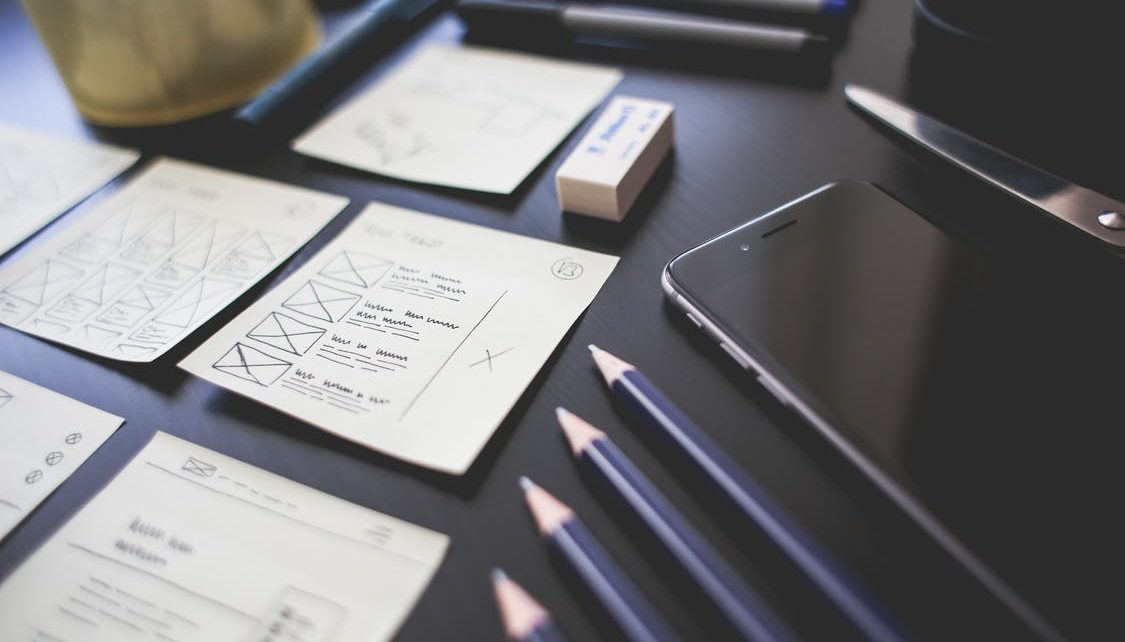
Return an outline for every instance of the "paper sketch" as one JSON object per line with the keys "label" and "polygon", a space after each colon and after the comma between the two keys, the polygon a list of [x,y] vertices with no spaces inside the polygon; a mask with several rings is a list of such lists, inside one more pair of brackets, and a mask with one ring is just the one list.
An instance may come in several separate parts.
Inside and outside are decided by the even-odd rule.
{"label": "paper sketch", "polygon": [[68,140],[0,125],[0,255],[6,252],[104,185],[136,162],[140,153],[90,141]]}
{"label": "paper sketch", "polygon": [[371,642],[390,639],[411,610],[443,558],[447,537],[344,501],[171,436],[159,432],[119,475],[0,586],[0,640],[112,642],[155,640],[165,642],[210,642],[220,640],[255,642]]}
{"label": "paper sketch", "polygon": [[363,445],[424,466],[459,474],[465,471],[577,317],[592,300],[616,264],[616,258],[383,205],[371,204],[352,224],[308,262],[181,362],[180,366],[194,374]]}
{"label": "paper sketch", "polygon": [[425,47],[369,90],[341,107],[295,141],[293,149],[308,155],[401,179],[494,193],[511,193],[606,95],[622,78],[618,70],[482,48],[432,45]]}
{"label": "paper sketch", "polygon": [[31,383],[0,370],[0,540],[61,484],[123,423],[122,419]]}
{"label": "paper sketch", "polygon": [[164,158],[151,165],[114,195],[19,260],[0,267],[0,321],[21,330],[103,356],[128,361],[150,361],[160,356],[290,256],[345,206],[347,199]]}

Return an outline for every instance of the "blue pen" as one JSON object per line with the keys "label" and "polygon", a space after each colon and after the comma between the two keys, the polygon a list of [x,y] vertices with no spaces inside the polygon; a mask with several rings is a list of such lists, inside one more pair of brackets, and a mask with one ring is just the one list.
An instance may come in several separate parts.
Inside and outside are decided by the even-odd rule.
{"label": "blue pen", "polygon": [[629,642],[675,642],[679,640],[656,610],[574,514],[570,508],[525,477],[519,479],[526,501],[542,536],[547,539],[556,552],[593,594]]}
{"label": "blue pen", "polygon": [[632,463],[603,432],[566,410],[557,408],[557,417],[579,465],[609,488],[648,529],[678,563],[701,592],[711,601],[741,639],[756,642],[793,642],[798,638],[752,589],[741,580],[665,497]]}
{"label": "blue pen", "polygon": [[424,11],[435,4],[439,0],[373,0],[365,10],[364,15],[356,20],[344,33],[305,58],[256,97],[236,112],[235,120],[254,126],[262,126],[277,115],[288,104],[299,97],[319,78],[351,57],[365,45],[392,26],[408,23]]}
{"label": "blue pen", "polygon": [[770,538],[786,555],[869,640],[880,642],[902,642],[908,639],[852,580],[846,576],[797,524],[776,505],[763,490],[754,483],[687,417],[633,366],[591,344],[590,349],[597,366],[614,395],[650,427],[669,439],[683,456],[695,467],[754,524]]}

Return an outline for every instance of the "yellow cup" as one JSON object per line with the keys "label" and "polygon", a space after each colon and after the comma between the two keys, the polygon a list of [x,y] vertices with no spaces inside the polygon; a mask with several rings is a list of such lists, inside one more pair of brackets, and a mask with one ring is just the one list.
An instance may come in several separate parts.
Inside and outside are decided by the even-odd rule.
{"label": "yellow cup", "polygon": [[87,121],[110,126],[138,126],[167,124],[219,111],[250,99],[319,44],[322,32],[309,0],[21,0],[79,111]]}

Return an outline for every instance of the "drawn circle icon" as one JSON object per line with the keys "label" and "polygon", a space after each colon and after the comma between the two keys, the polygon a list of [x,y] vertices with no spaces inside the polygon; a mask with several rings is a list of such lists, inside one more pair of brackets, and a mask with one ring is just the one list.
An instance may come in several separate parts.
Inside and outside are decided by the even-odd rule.
{"label": "drawn circle icon", "polygon": [[45,463],[50,466],[53,466],[59,463],[63,458],[63,453],[59,451],[52,451],[47,455],[45,459]]}
{"label": "drawn circle icon", "polygon": [[553,275],[557,278],[564,280],[573,280],[582,276],[584,270],[583,266],[572,258],[565,258],[557,261],[553,264],[551,270]]}
{"label": "drawn circle icon", "polygon": [[69,434],[65,438],[65,442],[69,445],[74,445],[80,442],[83,438],[82,433],[78,432],[74,432]]}
{"label": "drawn circle icon", "polygon": [[28,473],[25,477],[25,482],[30,485],[35,483],[42,479],[43,475],[42,471],[39,469],[34,469]]}

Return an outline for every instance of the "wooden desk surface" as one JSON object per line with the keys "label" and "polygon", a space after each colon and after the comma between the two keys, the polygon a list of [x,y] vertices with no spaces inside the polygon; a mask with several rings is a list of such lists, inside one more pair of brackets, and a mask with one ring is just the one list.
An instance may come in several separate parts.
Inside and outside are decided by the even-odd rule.
{"label": "wooden desk surface", "polygon": [[[158,428],[350,501],[447,534],[453,539],[447,559],[399,634],[401,640],[500,640],[502,632],[486,579],[492,566],[502,566],[550,609],[575,641],[615,639],[602,616],[552,561],[533,529],[515,482],[526,473],[569,503],[688,639],[714,639],[717,634],[691,602],[691,592],[576,472],[555,425],[553,409],[561,404],[602,426],[754,585],[765,591],[809,639],[851,640],[847,627],[794,575],[767,545],[688,493],[675,468],[647,447],[615,411],[590,363],[585,346],[592,341],[636,363],[842,561],[918,639],[1014,639],[1023,635],[1008,618],[815,436],[664,306],[658,276],[673,255],[754,215],[835,179],[860,178],[876,182],[926,216],[939,218],[974,207],[1061,256],[1082,251],[1047,225],[980,186],[895,144],[845,107],[842,84],[856,81],[898,96],[932,97],[945,79],[927,79],[911,63],[911,4],[900,0],[865,0],[853,20],[846,42],[825,73],[794,76],[738,61],[715,67],[647,62],[644,55],[604,54],[628,72],[618,92],[667,100],[676,105],[676,149],[625,224],[615,226],[559,215],[552,175],[578,137],[573,136],[511,197],[490,197],[408,184],[321,164],[281,148],[251,156],[236,152],[209,122],[166,131],[120,132],[89,128],[78,118],[18,2],[0,0],[0,121],[80,137],[125,141],[149,154],[168,154],[347,196],[353,203],[294,259],[160,361],[141,367],[94,358],[0,327],[0,368],[126,418],[128,423],[0,546],[0,578],[10,572],[121,468]],[[460,479],[432,474],[357,447],[178,371],[176,361],[331,239],[371,199],[521,234],[621,255],[620,265],[597,299],[564,340],[469,472]],[[1108,145],[1078,123],[1043,125],[1041,111],[985,122],[994,140],[1075,180],[1123,200],[1125,188],[1112,171],[1085,153]],[[1111,614],[1083,614],[1083,598],[1059,588],[1032,597],[1067,630],[1082,634]],[[457,41],[462,29],[454,17],[442,14],[354,85],[364,87],[420,41]],[[953,95],[929,103],[971,129],[994,116],[995,102],[974,111],[967,95]],[[600,53],[583,49],[571,57],[597,63]]]}

